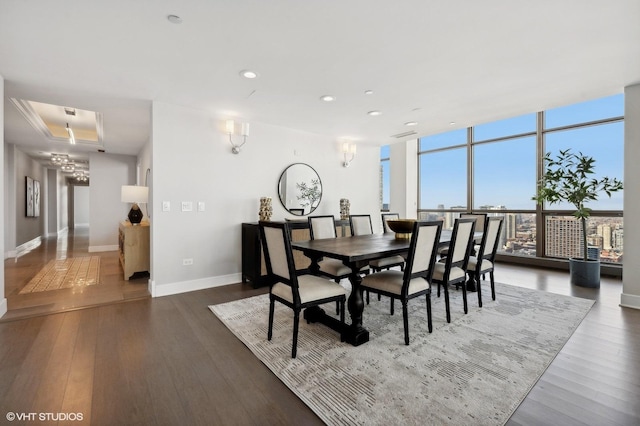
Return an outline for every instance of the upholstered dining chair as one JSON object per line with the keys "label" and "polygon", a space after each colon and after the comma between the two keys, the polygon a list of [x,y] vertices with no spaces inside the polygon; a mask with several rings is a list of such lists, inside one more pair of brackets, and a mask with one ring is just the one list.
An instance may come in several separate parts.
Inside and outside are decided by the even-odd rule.
{"label": "upholstered dining chair", "polygon": [[[322,215],[320,216],[309,216],[308,219],[311,239],[337,238],[335,219],[333,215]],[[345,265],[339,259],[324,258],[318,262],[319,270],[319,274],[334,280],[338,284],[342,278],[348,278],[351,273],[351,269]],[[361,271],[363,273],[368,273],[369,266],[365,266]],[[339,314],[339,305],[336,305],[336,313]]]}
{"label": "upholstered dining chair", "polygon": [[[330,215],[325,215],[323,216],[309,216],[308,219],[310,231],[310,236],[312,240],[316,239],[337,238],[337,236],[334,216]],[[326,258],[319,261],[319,273],[334,280],[338,283],[344,278],[348,278],[351,272],[350,268],[337,259]]]}
{"label": "upholstered dining chair", "polygon": [[[355,236],[360,235],[368,235],[373,234],[371,215],[350,215],[349,218],[350,223],[351,235]],[[370,268],[375,272],[379,272],[383,269],[389,269],[392,267],[399,266],[403,271],[405,260],[401,255],[396,255],[370,261],[369,264]]]}
{"label": "upholstered dining chair", "polygon": [[469,277],[475,281],[478,295],[478,301],[479,307],[482,307],[481,282],[480,276],[489,273],[490,279],[492,299],[495,300],[495,287],[494,274],[495,258],[497,250],[503,221],[503,217],[490,217],[485,223],[483,235],[479,248],[475,256],[470,256],[468,261],[467,270]]}
{"label": "upholstered dining chair", "polygon": [[428,327],[429,332],[432,332],[431,297],[431,281],[436,258],[436,251],[442,227],[442,221],[427,222],[423,221],[416,221],[413,228],[405,271],[389,270],[373,273],[363,278],[361,286],[364,290],[388,296],[392,298],[401,300],[403,313],[404,341],[409,346],[408,312],[407,304],[410,299],[424,295],[426,296]]}
{"label": "upholstered dining chair", "polygon": [[399,214],[397,213],[381,213],[381,216],[383,228],[383,232],[386,233],[393,233],[393,232],[389,227],[387,222],[390,220],[398,220],[399,218]]}
{"label": "upholstered dining chair", "polygon": [[474,233],[476,218],[469,218],[467,219],[456,219],[454,225],[449,246],[449,255],[434,266],[432,282],[437,285],[437,296],[440,297],[440,286],[444,287],[446,315],[447,322],[450,322],[450,313],[449,294],[448,289],[450,285],[461,285],[463,292],[464,313],[468,312],[466,292],[466,273],[468,261],[473,242]]}
{"label": "upholstered dining chair", "polygon": [[275,300],[290,308],[294,311],[292,358],[296,358],[300,310],[334,301],[340,304],[340,321],[344,324],[344,308],[346,297],[346,290],[337,283],[312,275],[301,275],[297,277],[292,252],[290,231],[287,223],[265,222],[260,222],[260,230],[267,271],[270,277],[271,284],[269,294],[270,304],[269,309],[268,340],[272,340],[273,323]]}
{"label": "upholstered dining chair", "polygon": [[[475,227],[476,231],[480,231],[484,229],[484,225],[487,217],[487,213],[461,213],[459,218],[464,219],[475,219],[476,221]],[[438,253],[442,259],[448,255],[449,247],[444,247],[439,249]],[[476,252],[479,247],[475,247],[475,241],[472,247]]]}

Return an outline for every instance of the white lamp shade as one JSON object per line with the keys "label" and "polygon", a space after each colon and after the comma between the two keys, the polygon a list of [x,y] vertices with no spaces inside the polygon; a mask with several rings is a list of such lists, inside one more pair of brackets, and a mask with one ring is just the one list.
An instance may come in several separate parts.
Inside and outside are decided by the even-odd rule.
{"label": "white lamp shade", "polygon": [[235,133],[235,122],[232,120],[227,120],[226,123],[226,130],[227,134],[231,134],[230,135]]}
{"label": "white lamp shade", "polygon": [[121,201],[129,203],[148,203],[148,187],[144,186],[127,185],[123,185],[121,189]]}

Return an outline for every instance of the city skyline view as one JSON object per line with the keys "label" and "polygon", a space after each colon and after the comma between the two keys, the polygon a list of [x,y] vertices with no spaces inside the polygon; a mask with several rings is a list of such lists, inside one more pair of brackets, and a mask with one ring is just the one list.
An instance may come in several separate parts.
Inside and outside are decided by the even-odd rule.
{"label": "city skyline view", "polygon": [[[535,195],[537,184],[537,112],[499,121],[419,138],[418,219],[444,219],[446,228],[452,214],[461,211],[488,211],[490,216],[497,209],[504,218],[502,252],[515,255],[536,256],[538,235],[544,235],[545,256],[563,258],[577,256],[580,245],[572,214],[575,209],[573,205],[566,203],[545,205],[545,229],[542,234],[536,231],[536,202],[531,198]],[[623,180],[624,138],[624,96],[620,94],[578,104],[543,111],[544,120],[542,134],[545,151],[555,156],[559,151],[569,149],[595,158],[595,178],[609,177]],[[596,247],[603,262],[621,263],[623,258],[623,190],[608,197],[604,194],[597,200],[586,204],[597,213],[588,222],[588,247]],[[381,147],[381,207],[388,209],[390,197],[389,164],[390,146]],[[467,162],[469,136],[473,158],[472,165],[473,205],[467,207]],[[615,212],[617,216],[598,216],[597,211]],[[551,216],[551,211],[570,216]]]}

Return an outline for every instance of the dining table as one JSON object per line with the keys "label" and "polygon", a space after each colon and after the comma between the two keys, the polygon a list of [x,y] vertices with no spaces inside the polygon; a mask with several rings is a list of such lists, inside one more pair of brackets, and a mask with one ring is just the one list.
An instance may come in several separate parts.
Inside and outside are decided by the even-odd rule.
{"label": "dining table", "polygon": [[[304,318],[309,322],[320,322],[341,333],[341,339],[355,346],[361,345],[369,340],[369,332],[363,327],[362,318],[364,307],[361,285],[362,279],[360,270],[372,260],[395,255],[407,255],[410,244],[410,238],[396,238],[395,233],[384,233],[335,238],[309,240],[305,241],[292,241],[291,245],[293,249],[302,251],[311,261],[309,268],[310,274],[319,275],[319,262],[324,256],[340,260],[352,270],[349,277],[352,289],[347,302],[347,306],[351,319],[351,324],[346,324],[329,315],[320,307],[307,308],[304,313]],[[451,242],[452,230],[442,230],[438,246],[446,246]],[[473,239],[481,238],[482,233],[476,233]]]}

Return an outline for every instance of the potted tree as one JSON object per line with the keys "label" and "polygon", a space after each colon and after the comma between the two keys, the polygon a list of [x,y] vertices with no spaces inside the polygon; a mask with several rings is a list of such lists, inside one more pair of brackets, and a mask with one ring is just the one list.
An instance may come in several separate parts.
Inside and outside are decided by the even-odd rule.
{"label": "potted tree", "polygon": [[615,178],[604,177],[599,179],[593,178],[595,159],[581,153],[577,154],[568,150],[560,150],[558,155],[554,159],[550,152],[545,155],[544,160],[546,170],[538,185],[537,193],[532,199],[539,204],[546,202],[552,204],[564,201],[573,205],[576,209],[572,216],[581,221],[582,233],[581,237],[582,258],[570,258],[570,279],[572,284],[585,287],[600,287],[600,264],[599,259],[588,259],[587,240],[587,220],[590,216],[592,210],[585,205],[590,201],[596,201],[601,193],[606,193],[610,198],[612,193],[623,189],[622,181]]}

